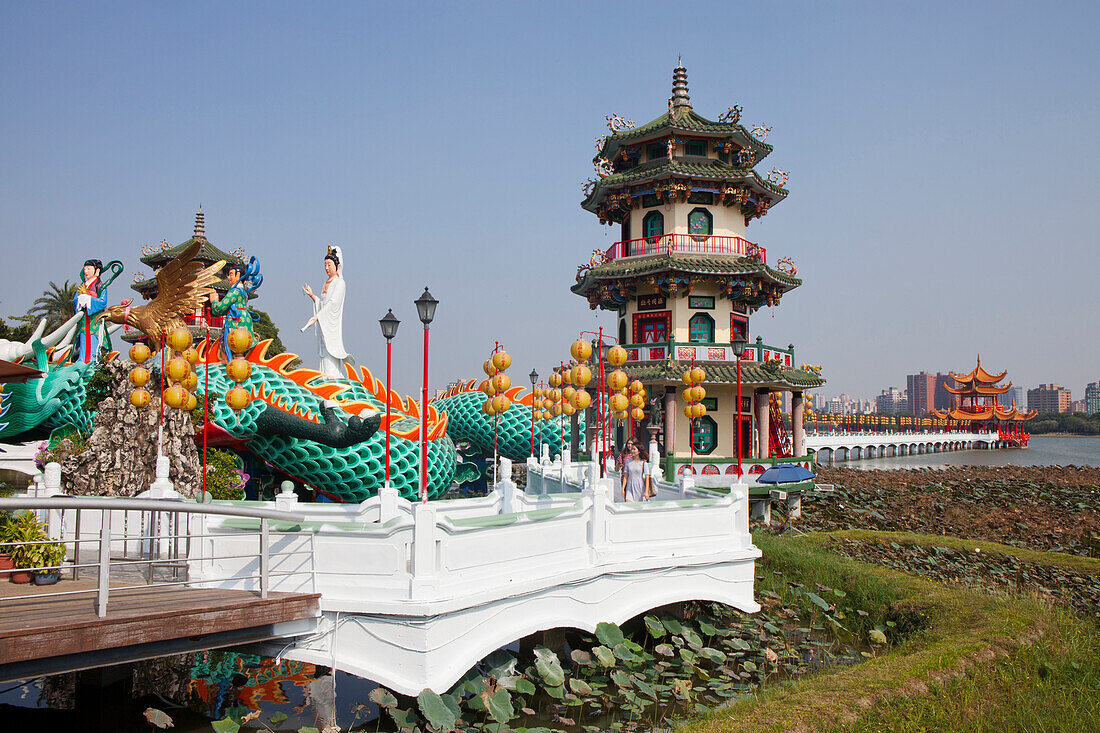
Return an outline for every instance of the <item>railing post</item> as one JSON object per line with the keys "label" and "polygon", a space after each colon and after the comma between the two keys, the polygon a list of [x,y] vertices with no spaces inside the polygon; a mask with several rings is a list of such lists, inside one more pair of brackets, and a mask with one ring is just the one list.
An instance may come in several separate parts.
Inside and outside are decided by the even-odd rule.
{"label": "railing post", "polygon": [[266,517],[260,518],[260,588],[261,598],[267,598],[269,590],[269,521]]}
{"label": "railing post", "polygon": [[111,509],[102,509],[101,514],[101,520],[97,585],[97,599],[96,608],[97,616],[101,618],[105,617],[107,612],[109,582],[111,535]]}
{"label": "railing post", "polygon": [[436,555],[436,517],[435,506],[431,503],[416,503],[413,509],[413,537],[412,560],[413,561],[411,594],[414,599],[433,595],[438,586]]}

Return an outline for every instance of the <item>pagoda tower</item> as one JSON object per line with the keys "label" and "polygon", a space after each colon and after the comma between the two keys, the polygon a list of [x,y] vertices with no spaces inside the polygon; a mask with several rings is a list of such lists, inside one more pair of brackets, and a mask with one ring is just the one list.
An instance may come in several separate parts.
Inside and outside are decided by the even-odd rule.
{"label": "pagoda tower", "polygon": [[[156,274],[160,269],[193,243],[200,242],[201,246],[195,260],[202,263],[204,267],[211,265],[220,260],[224,260],[228,264],[242,265],[242,258],[233,253],[227,253],[216,247],[206,238],[204,215],[201,206],[195,217],[195,223],[192,237],[176,246],[169,246],[167,242],[159,249],[149,247],[143,248],[143,255],[139,260],[153,269],[155,275],[141,280],[135,280],[131,287],[141,295],[144,300],[149,301],[157,295],[157,285]],[[211,316],[207,325],[204,313],[200,309],[183,319],[195,338],[204,337],[209,324],[211,340],[220,338],[224,317]],[[231,286],[227,280],[222,279],[210,285],[222,298]],[[140,340],[143,335],[135,330],[123,338],[129,341]],[[248,298],[253,299],[258,294],[250,293]]]}
{"label": "pagoda tower", "polygon": [[[661,428],[668,476],[693,455],[696,473],[735,473],[737,421],[741,422],[741,457],[760,460],[779,455],[803,456],[803,391],[823,385],[817,369],[796,369],[793,344],[780,348],[767,346],[760,337],[750,341],[749,319],[760,307],[777,305],[783,295],[802,283],[788,258],[769,266],[766,248],[746,239],[747,226],[787,196],[785,172],[774,170],[765,178],[754,169],[773,149],[764,141],[768,129],[758,126],[751,132],[740,123],[740,107],[732,107],[715,122],[696,113],[689,98],[686,69],[679,64],[673,72],[673,86],[667,112],[639,128],[619,117],[608,117],[610,134],[598,141],[595,162],[598,177],[586,184],[583,208],[595,214],[603,224],[620,226],[621,239],[579,269],[573,292],[586,298],[592,308],[616,312],[618,341],[628,350],[627,373],[646,384],[650,396],[661,396]],[[693,363],[704,368],[707,413],[690,428],[678,396],[681,373]],[[772,394],[791,392],[792,436],[786,440]],[[737,402],[737,364],[730,342],[735,335],[749,342],[742,357],[741,404]]]}
{"label": "pagoda tower", "polygon": [[1036,416],[1037,411],[1022,412],[1017,408],[1014,397],[1008,409],[1002,408],[996,397],[1006,393],[1012,388],[1012,381],[1005,385],[998,384],[1007,376],[1007,369],[996,376],[988,372],[982,367],[979,353],[976,367],[966,374],[959,374],[949,371],[949,376],[956,382],[956,386],[945,385],[946,390],[952,394],[952,406],[950,410],[933,410],[933,414],[940,419],[948,419],[972,431],[998,431],[999,440],[1007,445],[1027,446],[1030,436],[1022,424]]}

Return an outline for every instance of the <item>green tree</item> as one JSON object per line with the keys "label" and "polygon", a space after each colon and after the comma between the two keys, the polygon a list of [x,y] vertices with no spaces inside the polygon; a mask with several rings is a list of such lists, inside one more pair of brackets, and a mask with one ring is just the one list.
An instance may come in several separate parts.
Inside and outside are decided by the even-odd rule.
{"label": "green tree", "polygon": [[0,319],[0,339],[22,342],[26,342],[30,337],[33,332],[33,324],[27,323],[14,327],[10,326],[2,319]]}
{"label": "green tree", "polygon": [[60,325],[75,314],[73,299],[77,291],[77,285],[66,280],[60,287],[51,280],[48,289],[44,291],[43,295],[35,300],[32,307],[26,315],[13,317],[13,321],[19,321],[33,326],[41,319],[46,318],[46,331],[48,332]]}

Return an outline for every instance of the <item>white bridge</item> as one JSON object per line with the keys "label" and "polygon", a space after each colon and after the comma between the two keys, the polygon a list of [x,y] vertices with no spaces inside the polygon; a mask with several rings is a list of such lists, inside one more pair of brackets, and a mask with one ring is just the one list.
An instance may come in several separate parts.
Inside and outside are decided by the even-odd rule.
{"label": "white bridge", "polygon": [[858,433],[810,433],[805,436],[804,443],[807,453],[813,456],[817,463],[830,463],[836,460],[851,460],[924,454],[979,448],[991,448],[997,445],[1000,436],[995,432],[934,432],[912,433],[878,432]]}
{"label": "white bridge", "polygon": [[[393,489],[357,505],[299,504],[291,493],[278,497],[276,506],[306,517],[306,521],[268,522],[270,591],[319,592],[321,615],[311,633],[265,647],[269,653],[337,668],[411,695],[427,687],[443,692],[488,653],[538,631],[570,627],[592,632],[599,622],[622,622],[654,607],[692,599],[718,601],[751,613],[760,609],[753,599],[754,562],[760,555],[748,531],[748,487],[737,483],[721,498],[684,498],[684,489],[662,483],[657,500],[646,503],[621,503],[617,478],[598,479],[594,464],[528,463],[530,494],[504,479],[487,497],[414,504],[399,498]],[[203,528],[190,550],[188,579],[193,587],[257,589],[255,541],[260,519],[202,516]],[[510,462],[502,461],[501,476],[510,476]]]}

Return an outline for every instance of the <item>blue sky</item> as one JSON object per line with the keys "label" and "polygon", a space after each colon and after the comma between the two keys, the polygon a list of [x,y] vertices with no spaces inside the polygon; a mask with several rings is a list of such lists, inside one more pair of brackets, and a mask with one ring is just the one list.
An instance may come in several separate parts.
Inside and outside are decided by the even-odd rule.
{"label": "blue sky", "polygon": [[917,370],[969,370],[979,350],[987,367],[1008,371],[1015,384],[1063,383],[1080,399],[1085,382],[1099,380],[1096,206],[1100,157],[1096,3],[482,3],[115,3],[6,3],[0,6],[0,208],[3,269],[0,315],[24,312],[51,280],[74,279],[85,258],[122,259],[128,269],[108,292],[114,301],[128,296],[142,244],[186,240],[201,202],[212,243],[258,256],[266,278],[257,305],[273,314],[289,347],[314,362],[312,339],[297,332],[312,312],[300,284],[321,285],[324,246],[339,243],[346,251],[345,343],[358,361],[384,376],[384,344],[376,321],[391,307],[403,323],[394,344],[395,386],[410,392],[418,385],[421,337],[412,302],[427,284],[441,302],[432,332],[432,386],[475,376],[496,339],[513,353],[515,378],[559,362],[578,331],[614,324],[569,291],[578,265],[618,236],[579,207],[581,183],[592,175],[593,141],[612,112],[644,123],[665,111],[677,55],[683,55],[695,110],[710,118],[739,103],[747,123],[768,123],[775,151],[761,167],[790,169],[790,196],[747,231],[773,258],[792,257],[805,284],[753,318],[750,330],[774,345],[796,344],[798,360],[823,364],[829,394],[873,395]]}

